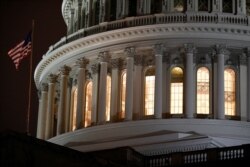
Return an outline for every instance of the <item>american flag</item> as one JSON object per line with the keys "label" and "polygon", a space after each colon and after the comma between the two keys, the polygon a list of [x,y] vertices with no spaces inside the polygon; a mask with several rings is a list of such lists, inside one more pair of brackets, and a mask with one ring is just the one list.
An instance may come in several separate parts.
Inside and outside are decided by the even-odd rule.
{"label": "american flag", "polygon": [[22,41],[9,51],[8,54],[9,56],[13,61],[17,70],[18,70],[21,60],[26,57],[30,55],[31,53],[32,48],[31,44],[32,46],[31,35],[33,33],[29,32],[23,41]]}

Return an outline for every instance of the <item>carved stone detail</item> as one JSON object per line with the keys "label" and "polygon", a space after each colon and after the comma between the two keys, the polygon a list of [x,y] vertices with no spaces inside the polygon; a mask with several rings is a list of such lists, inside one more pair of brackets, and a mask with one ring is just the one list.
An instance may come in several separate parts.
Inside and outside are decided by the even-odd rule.
{"label": "carved stone detail", "polygon": [[48,84],[46,83],[42,83],[41,87],[41,91],[45,91],[46,93],[48,90]]}
{"label": "carved stone detail", "polygon": [[99,71],[99,64],[94,64],[91,66],[91,70],[93,75],[98,73]]}
{"label": "carved stone detail", "polygon": [[127,49],[126,47],[124,51],[127,57],[134,57],[135,55],[135,48],[133,47],[127,47]]}
{"label": "carved stone detail", "polygon": [[123,62],[122,63],[122,59],[119,58],[117,59],[113,59],[111,60],[111,64],[112,68],[116,68],[121,69],[121,68],[123,64],[122,64]]}
{"label": "carved stone detail", "polygon": [[81,58],[76,61],[76,66],[80,68],[86,68],[87,64],[89,64],[89,60],[85,58]]}
{"label": "carved stone detail", "polygon": [[61,67],[59,71],[60,71],[61,75],[69,75],[69,73],[71,70],[72,69],[68,66],[65,65]]}
{"label": "carved stone detail", "polygon": [[164,49],[164,45],[162,44],[155,44],[154,47],[154,54],[157,55],[163,55]]}
{"label": "carved stone detail", "polygon": [[143,56],[141,55],[136,55],[134,58],[134,64],[137,65],[143,65],[144,61]]}
{"label": "carved stone detail", "polygon": [[98,56],[98,58],[99,58],[101,62],[109,62],[110,60],[110,56],[108,52],[106,51],[104,52],[100,52]]}
{"label": "carved stone detail", "polygon": [[226,49],[226,45],[222,44],[218,45],[220,44],[218,44],[214,46],[214,50],[215,54],[218,54],[229,55],[230,52]]}
{"label": "carved stone detail", "polygon": [[49,83],[56,83],[58,76],[54,74],[49,74],[48,79]]}
{"label": "carved stone detail", "polygon": [[186,43],[188,44],[184,44],[184,49],[185,53],[192,53],[192,54],[196,53],[197,50],[196,49],[193,43]]}

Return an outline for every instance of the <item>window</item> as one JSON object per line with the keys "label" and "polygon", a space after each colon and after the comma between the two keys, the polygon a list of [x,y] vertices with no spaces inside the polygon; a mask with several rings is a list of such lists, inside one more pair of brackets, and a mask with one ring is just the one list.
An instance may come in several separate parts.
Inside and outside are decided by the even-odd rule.
{"label": "window", "polygon": [[126,72],[123,72],[121,78],[121,112],[119,116],[119,118],[125,118],[125,107],[126,93]]}
{"label": "window", "polygon": [[174,11],[177,12],[183,12],[184,11],[185,3],[187,1],[181,0],[174,0]]}
{"label": "window", "polygon": [[233,11],[233,1],[231,0],[223,0],[223,12],[228,13],[232,13]]}
{"label": "window", "polygon": [[250,0],[246,0],[246,13],[249,17],[250,13]]}
{"label": "window", "polygon": [[106,121],[110,121],[110,111],[111,97],[111,77],[109,76],[107,76],[107,80],[106,91]]}
{"label": "window", "polygon": [[73,132],[76,128],[76,119],[77,105],[77,89],[76,87],[73,91],[72,96],[72,100],[73,104],[72,109],[72,130]]}
{"label": "window", "polygon": [[209,107],[210,109],[209,102],[209,71],[206,67],[202,67],[197,70],[197,114],[209,114]]}
{"label": "window", "polygon": [[162,0],[152,0],[151,3],[151,14],[160,13],[162,12]]}
{"label": "window", "polygon": [[198,10],[201,11],[208,11],[208,0],[198,0]]}
{"label": "window", "polygon": [[136,9],[137,11],[137,1],[135,0],[129,0],[129,2],[128,6],[129,4],[128,8],[129,8],[128,12],[128,16],[136,16],[136,11],[137,13]]}
{"label": "window", "polygon": [[174,67],[171,71],[171,93],[170,97],[171,101],[170,105],[171,105],[170,109],[170,113],[173,114],[182,114],[183,112],[183,70],[179,67]]}
{"label": "window", "polygon": [[86,94],[85,98],[86,96],[85,101],[85,127],[90,126],[91,124],[91,120],[92,104],[92,95],[93,85],[92,81],[91,81],[87,83],[85,93]]}
{"label": "window", "polygon": [[225,105],[225,115],[229,115],[233,116],[236,115],[235,100],[235,73],[233,69],[225,69],[224,74],[224,85],[225,83],[224,89]]}
{"label": "window", "polygon": [[110,3],[110,21],[116,20],[116,14],[117,4],[117,0],[111,0]]}
{"label": "window", "polygon": [[145,111],[145,115],[153,115],[154,113],[154,101],[155,85],[155,70],[154,68],[150,68],[146,70],[145,75],[145,89],[144,91],[145,95],[144,93],[145,101],[145,107],[144,105]]}
{"label": "window", "polygon": [[99,24],[99,20],[100,10],[100,1],[96,1],[95,4],[95,11],[94,24],[95,25]]}

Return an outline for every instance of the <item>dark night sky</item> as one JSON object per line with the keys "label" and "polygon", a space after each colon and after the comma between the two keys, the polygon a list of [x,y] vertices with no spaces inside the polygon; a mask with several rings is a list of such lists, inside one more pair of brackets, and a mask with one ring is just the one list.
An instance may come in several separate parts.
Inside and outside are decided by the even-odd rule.
{"label": "dark night sky", "polygon": [[0,0],[0,78],[0,132],[6,130],[12,130],[24,133],[26,132],[26,123],[28,103],[29,73],[29,58],[23,59],[20,66],[20,70],[16,71],[15,67],[11,59],[8,57],[7,52],[17,44],[22,41],[31,28],[33,18],[35,20],[35,24],[33,46],[33,61],[32,84],[31,112],[30,119],[30,132],[32,136],[35,136],[38,110],[38,100],[37,91],[34,82],[33,76],[35,68],[41,59],[43,54],[45,54],[49,46],[59,41],[62,37],[66,35],[66,26],[62,17],[61,10],[62,0]]}

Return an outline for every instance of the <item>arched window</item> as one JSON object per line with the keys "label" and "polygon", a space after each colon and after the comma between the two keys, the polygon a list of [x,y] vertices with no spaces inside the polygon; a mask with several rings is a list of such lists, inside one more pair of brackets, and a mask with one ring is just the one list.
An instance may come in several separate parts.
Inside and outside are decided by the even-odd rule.
{"label": "arched window", "polygon": [[106,121],[110,121],[110,113],[111,99],[111,77],[109,76],[107,76],[107,80],[106,91]]}
{"label": "arched window", "polygon": [[129,0],[128,7],[129,8],[128,12],[128,16],[136,16],[137,2],[136,0]]}
{"label": "arched window", "polygon": [[160,13],[162,12],[162,0],[151,0],[151,14]]}
{"label": "arched window", "polygon": [[208,0],[198,0],[198,11],[209,11]]}
{"label": "arched window", "polygon": [[94,25],[95,25],[99,24],[99,20],[100,10],[100,0],[98,0],[94,2],[95,4],[95,8],[94,13],[95,11],[94,21]]}
{"label": "arched window", "polygon": [[125,107],[126,93],[126,71],[124,71],[121,76],[121,112],[119,116],[119,118],[125,118]]}
{"label": "arched window", "polygon": [[197,114],[209,114],[209,107],[210,109],[209,100],[209,70],[205,67],[200,67],[197,71]]}
{"label": "arched window", "polygon": [[89,81],[86,86],[85,93],[86,94],[85,99],[85,127],[86,127],[91,125],[91,120],[92,104],[92,95],[93,85],[92,81]]}
{"label": "arched window", "polygon": [[186,1],[184,0],[174,0],[174,11],[177,12],[183,12],[185,9],[185,5]]}
{"label": "arched window", "polygon": [[233,0],[223,0],[223,12],[228,13],[233,13]]}
{"label": "arched window", "polygon": [[72,126],[72,130],[73,132],[76,128],[76,119],[77,105],[77,91],[78,93],[77,88],[75,88],[72,93],[72,114],[71,118]]}
{"label": "arched window", "polygon": [[117,10],[116,12],[117,8],[117,0],[111,0],[110,3],[110,18],[109,16],[110,20],[111,21],[116,20],[116,14]]}
{"label": "arched window", "polygon": [[227,68],[229,69],[225,69],[224,74],[224,88],[225,106],[225,115],[229,115],[233,116],[236,115],[236,111],[235,90],[236,85],[235,75],[235,71],[233,69]]}
{"label": "arched window", "polygon": [[155,68],[150,68],[146,70],[145,75],[145,82],[144,80],[145,86],[144,95],[145,99],[145,103],[144,107],[145,111],[145,115],[153,115],[154,113],[154,101],[155,85]]}
{"label": "arched window", "polygon": [[171,101],[170,106],[171,104],[170,113],[173,114],[182,114],[183,112],[183,72],[182,68],[178,67],[174,67],[171,71],[171,93],[170,97]]}

